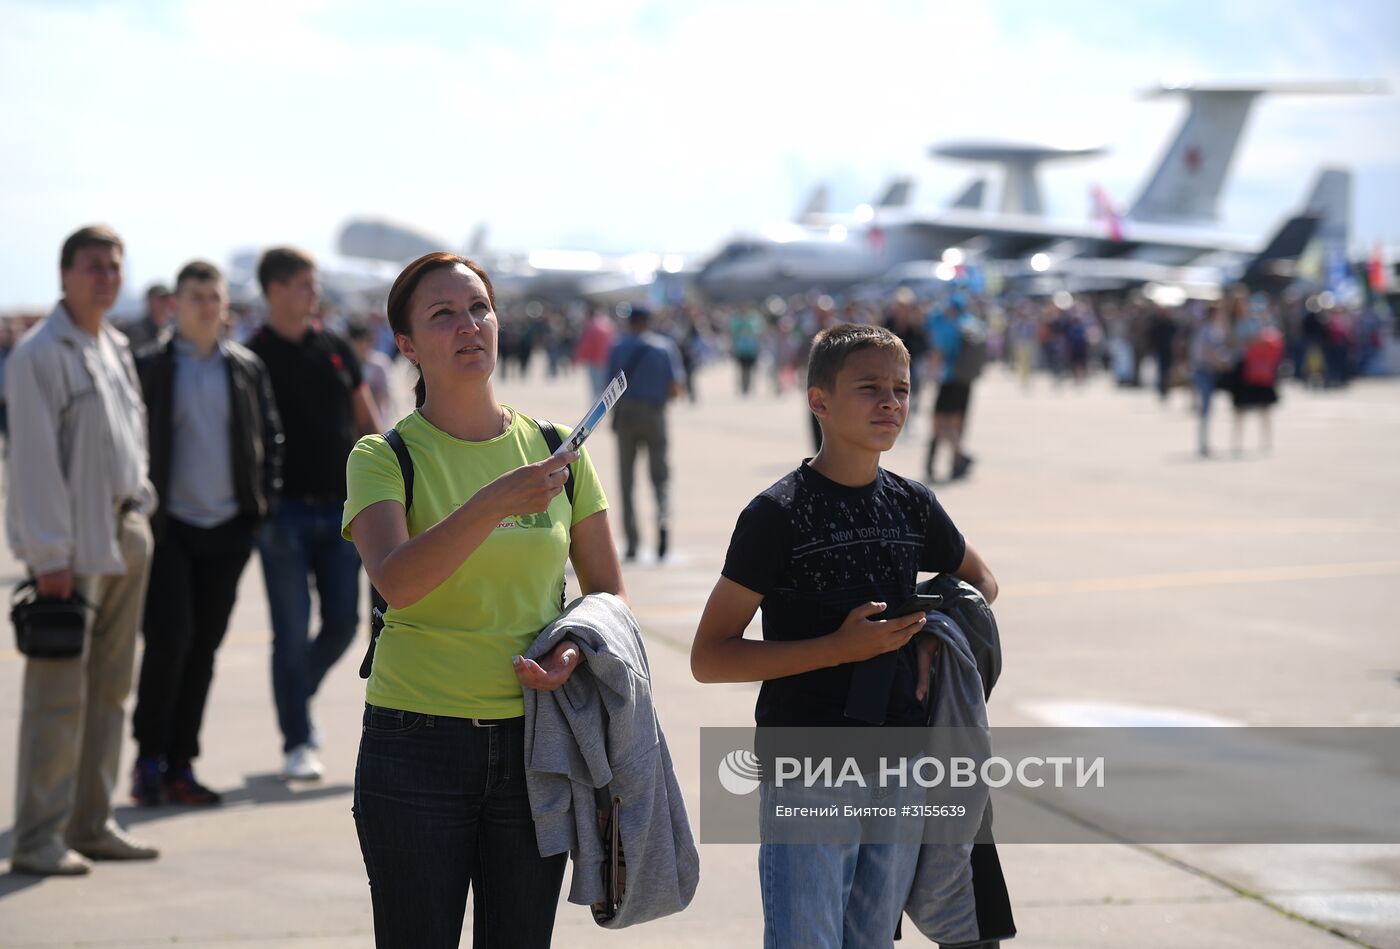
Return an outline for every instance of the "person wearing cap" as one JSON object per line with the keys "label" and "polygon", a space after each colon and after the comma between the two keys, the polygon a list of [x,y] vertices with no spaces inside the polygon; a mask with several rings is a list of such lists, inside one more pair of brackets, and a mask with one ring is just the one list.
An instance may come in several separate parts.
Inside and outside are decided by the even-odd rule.
{"label": "person wearing cap", "polygon": [[683,392],[686,378],[680,353],[672,339],[650,330],[652,314],[645,306],[633,306],[628,315],[628,332],[614,344],[610,352],[607,375],[610,380],[619,372],[626,372],[628,387],[613,410],[613,427],[617,436],[625,539],[625,561],[635,561],[639,541],[634,496],[634,470],[638,449],[644,449],[647,453],[649,472],[656,500],[657,536],[656,560],[663,560],[668,552],[670,511],[667,416],[667,404]]}

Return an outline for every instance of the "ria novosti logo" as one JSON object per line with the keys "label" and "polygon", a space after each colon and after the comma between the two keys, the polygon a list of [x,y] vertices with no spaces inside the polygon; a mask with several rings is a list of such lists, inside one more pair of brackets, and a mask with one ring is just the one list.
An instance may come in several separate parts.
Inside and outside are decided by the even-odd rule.
{"label": "ria novosti logo", "polygon": [[750,794],[760,786],[762,773],[760,761],[752,751],[739,749],[731,752],[722,759],[718,768],[719,781],[726,791],[739,796]]}
{"label": "ria novosti logo", "polygon": [[[965,788],[982,787],[998,789],[1014,783],[1021,787],[1038,788],[1047,784],[1056,788],[1106,787],[1106,767],[1104,755],[1091,759],[1073,756],[1021,757],[1014,761],[1001,757],[953,756],[944,758],[927,755],[915,757],[879,757],[877,765],[849,756],[838,766],[836,757],[773,757],[772,781],[777,789],[792,784],[807,788],[880,787]],[[740,796],[752,793],[762,782],[764,775],[761,760],[751,751],[740,749],[726,754],[717,768],[719,781],[727,792]],[[1047,767],[1054,771],[1050,778],[1041,777],[1039,772]]]}

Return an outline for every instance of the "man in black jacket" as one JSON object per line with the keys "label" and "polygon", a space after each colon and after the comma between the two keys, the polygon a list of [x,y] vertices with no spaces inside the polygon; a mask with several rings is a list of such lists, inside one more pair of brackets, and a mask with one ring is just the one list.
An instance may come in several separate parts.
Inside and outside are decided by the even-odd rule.
{"label": "man in black jacket", "polygon": [[191,763],[199,752],[198,737],[218,646],[226,631],[241,574],[250,556],[255,535],[279,491],[283,435],[265,366],[253,352],[220,336],[227,318],[228,294],[224,278],[212,264],[197,260],[185,266],[177,277],[175,326],[137,359],[150,425],[150,471],[160,502],[151,524],[156,543],[145,613],[145,648],[133,725],[139,754],[133,773],[132,797],[136,804],[218,804],[221,796],[196,780]]}

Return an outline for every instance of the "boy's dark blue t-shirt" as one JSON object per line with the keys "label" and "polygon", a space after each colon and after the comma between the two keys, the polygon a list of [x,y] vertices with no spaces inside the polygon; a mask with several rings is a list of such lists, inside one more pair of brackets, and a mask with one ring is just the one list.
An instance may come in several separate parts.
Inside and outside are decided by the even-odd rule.
{"label": "boy's dark blue t-shirt", "polygon": [[[816,638],[836,631],[852,609],[868,600],[896,605],[913,593],[918,572],[952,572],[962,563],[967,543],[927,486],[879,468],[875,482],[856,488],[828,480],[806,462],[754,499],[739,516],[721,575],[763,596],[761,607],[763,636],[767,640],[786,641]],[[859,725],[844,715],[852,663],[763,682],[754,715],[759,726]],[[900,650],[886,723],[913,724],[925,722],[928,713],[916,698],[916,650],[912,641]]]}

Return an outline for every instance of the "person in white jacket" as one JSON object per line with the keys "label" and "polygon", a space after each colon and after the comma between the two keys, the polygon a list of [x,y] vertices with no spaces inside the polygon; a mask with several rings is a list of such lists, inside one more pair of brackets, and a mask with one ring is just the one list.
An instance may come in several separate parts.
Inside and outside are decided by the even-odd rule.
{"label": "person in white jacket", "polygon": [[76,231],[63,245],[60,262],[63,297],[51,313],[25,335],[9,357],[5,384],[11,439],[8,461],[7,533],[12,551],[34,577],[39,597],[66,598],[77,591],[92,605],[83,653],[75,658],[26,660],[18,751],[13,871],[40,875],[80,875],[90,871],[89,859],[151,859],[159,851],[130,837],[112,818],[111,797],[117,778],[126,698],[132,683],[136,638],[144,604],[152,539],[148,521],[155,494],[148,478],[145,410],[126,338],[106,322],[121,286],[122,242],[109,228],[93,226]]}

